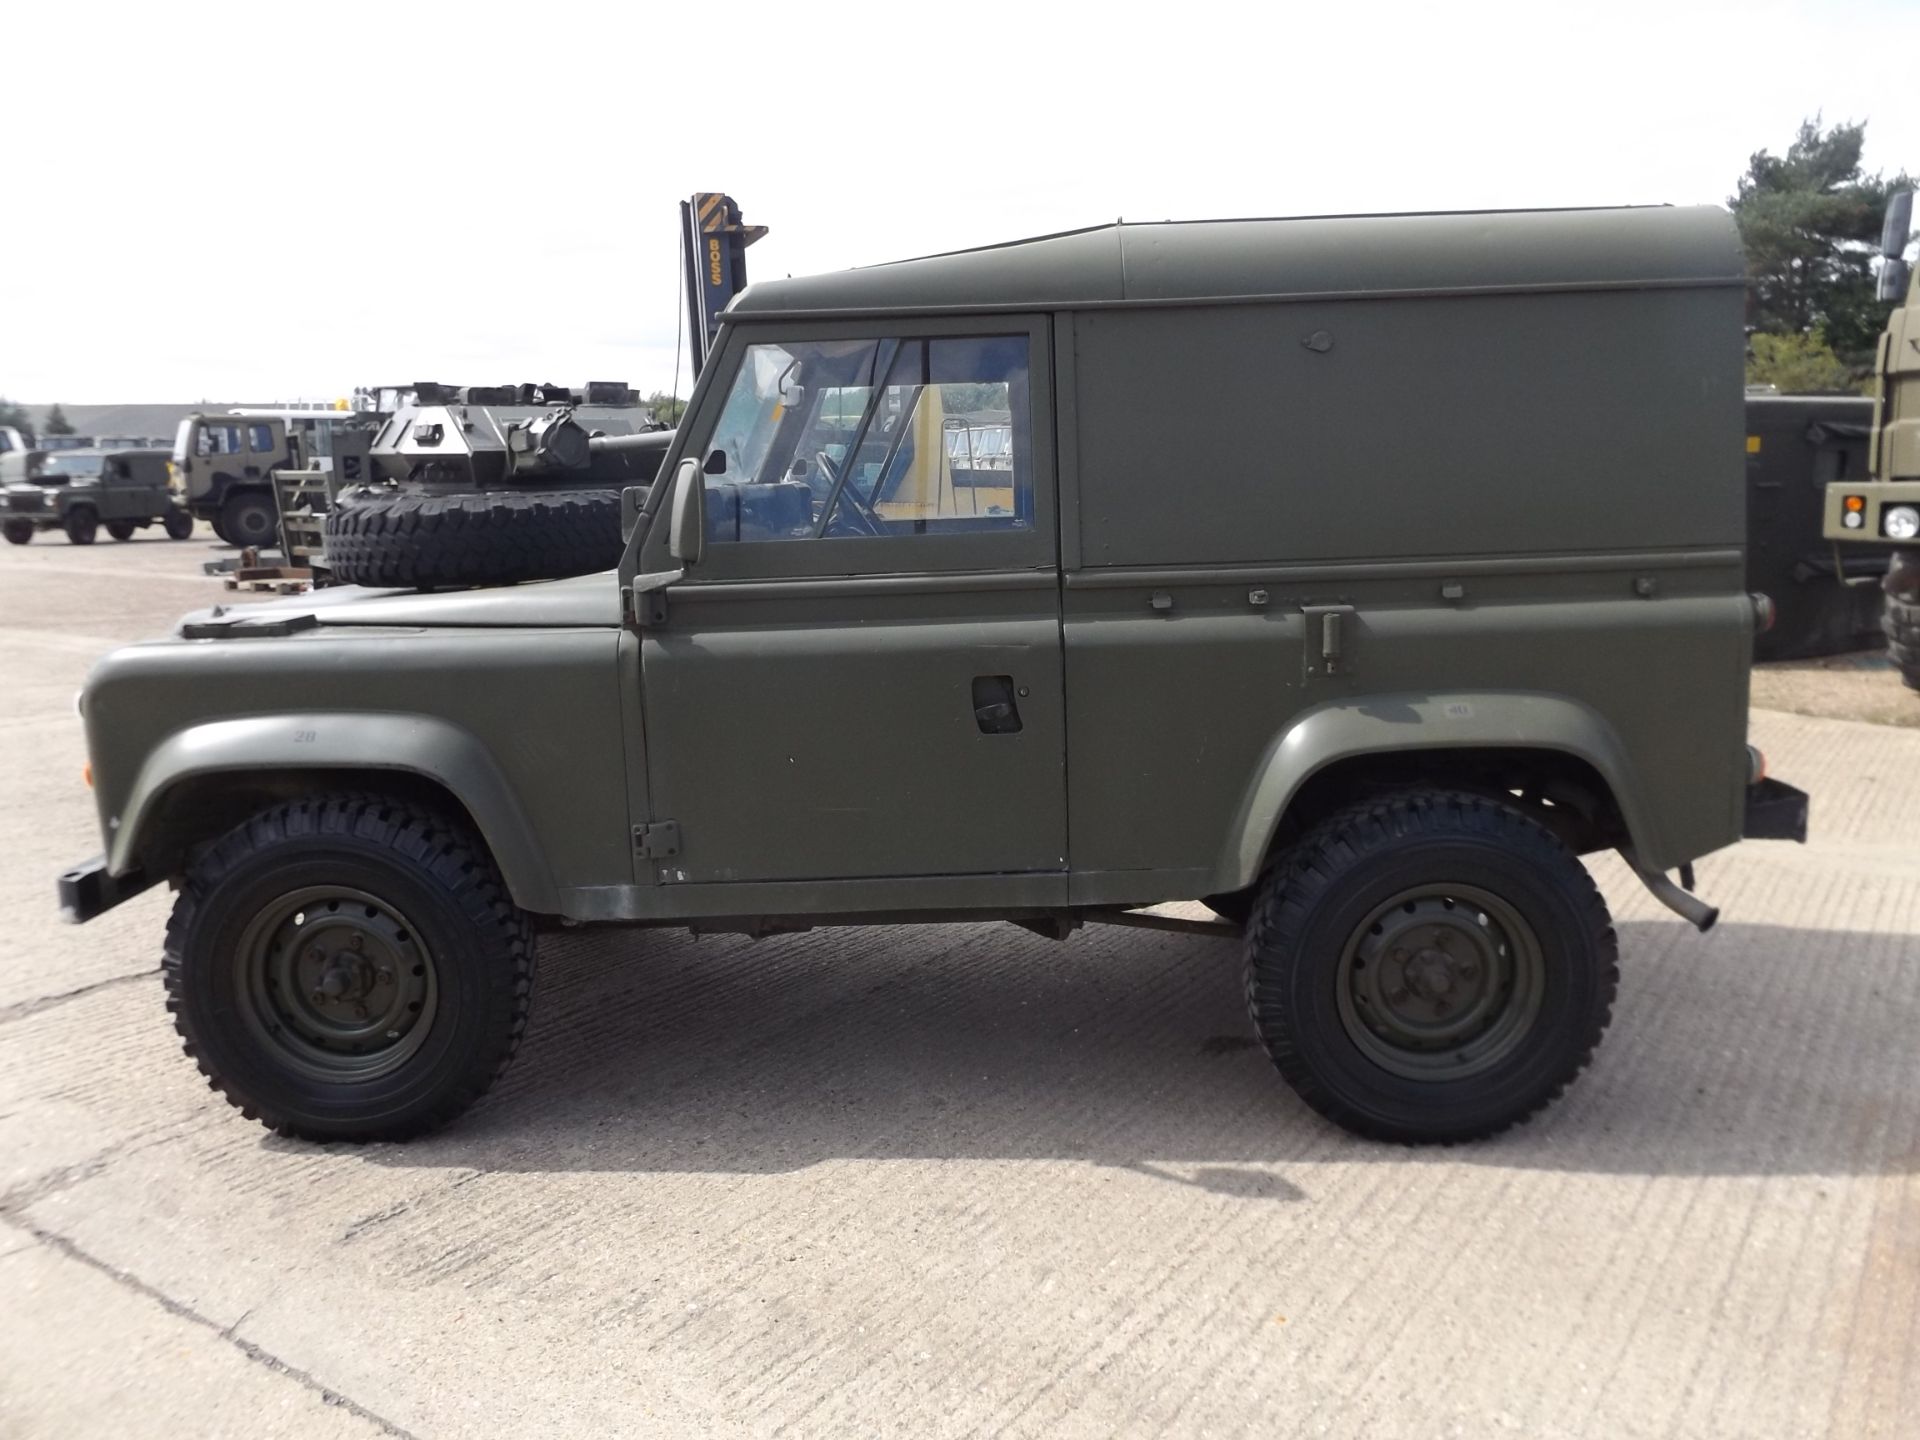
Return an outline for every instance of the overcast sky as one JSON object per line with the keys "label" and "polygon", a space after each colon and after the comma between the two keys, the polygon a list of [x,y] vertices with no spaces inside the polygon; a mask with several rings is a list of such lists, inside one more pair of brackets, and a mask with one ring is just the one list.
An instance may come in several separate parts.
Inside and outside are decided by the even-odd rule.
{"label": "overcast sky", "polygon": [[1110,220],[1463,208],[1724,201],[1754,149],[1784,150],[1802,116],[1868,120],[1868,168],[1920,170],[1920,5],[1913,0],[1747,0],[1741,3],[1247,5],[749,3],[512,5],[68,4],[14,6],[7,22],[0,130],[11,141],[0,243],[0,396],[43,403],[329,398],[364,383],[625,380],[646,389],[671,387],[678,302],[677,201],[696,190],[726,189],[770,235],[749,254],[754,277],[834,269]]}

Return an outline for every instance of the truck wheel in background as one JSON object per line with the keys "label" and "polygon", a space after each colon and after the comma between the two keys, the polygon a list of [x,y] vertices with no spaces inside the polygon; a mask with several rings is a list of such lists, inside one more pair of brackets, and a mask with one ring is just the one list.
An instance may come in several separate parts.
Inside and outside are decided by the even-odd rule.
{"label": "truck wheel in background", "polygon": [[0,532],[8,543],[16,545],[24,545],[32,540],[35,528],[31,522],[18,520],[6,520]]}
{"label": "truck wheel in background", "polygon": [[618,493],[609,491],[477,492],[434,495],[400,493],[341,498],[325,521],[325,550],[334,578],[341,583],[381,586],[442,587],[489,585],[593,573],[617,565],[622,548]]}
{"label": "truck wheel in background", "polygon": [[1889,654],[1908,688],[1920,690],[1920,604],[1901,600],[1889,594],[1885,599],[1882,626],[1887,638]]}
{"label": "truck wheel in background", "polygon": [[1524,1119],[1552,1100],[1587,1063],[1608,1022],[1618,979],[1616,941],[1604,901],[1575,855],[1542,825],[1514,806],[1484,796],[1437,790],[1411,790],[1347,809],[1322,822],[1275,862],[1253,915],[1246,938],[1248,1004],[1257,1030],[1275,1066],[1307,1103],[1356,1135],[1408,1143],[1448,1143],[1490,1136]]}
{"label": "truck wheel in background", "polygon": [[190,514],[183,509],[174,508],[167,511],[162,518],[162,524],[167,537],[173,540],[184,540],[192,535],[194,523]]}
{"label": "truck wheel in background", "polygon": [[107,533],[116,541],[124,542],[132,539],[137,527],[132,521],[120,520],[106,522]]}
{"label": "truck wheel in background", "polygon": [[270,546],[276,542],[278,526],[277,514],[271,497],[256,491],[244,491],[232,495],[225,501],[220,514],[219,532],[227,542],[242,548]]}
{"label": "truck wheel in background", "polygon": [[442,1126],[467,1108],[505,1071],[520,1041],[529,1011],[534,958],[533,932],[477,836],[434,813],[378,797],[345,795],[293,801],[260,812],[199,853],[185,876],[169,923],[163,962],[167,1004],[187,1050],[212,1086],[249,1117],[282,1134],[324,1141],[402,1140]]}
{"label": "truck wheel in background", "polygon": [[98,524],[97,514],[91,507],[82,505],[70,508],[64,520],[63,527],[70,543],[77,545],[92,545],[96,539]]}

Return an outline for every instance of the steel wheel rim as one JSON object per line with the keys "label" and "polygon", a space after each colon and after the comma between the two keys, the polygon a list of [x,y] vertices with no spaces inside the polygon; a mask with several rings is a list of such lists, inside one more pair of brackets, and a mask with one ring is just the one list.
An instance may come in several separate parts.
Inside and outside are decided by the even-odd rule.
{"label": "steel wheel rim", "polygon": [[1437,882],[1407,888],[1374,909],[1353,932],[1343,949],[1336,982],[1338,1009],[1346,1034],[1373,1063],[1400,1077],[1426,1081],[1460,1079],[1486,1072],[1510,1056],[1530,1032],[1544,1002],[1546,966],[1535,930],[1509,902],[1477,886]]}
{"label": "steel wheel rim", "polygon": [[435,960],[410,921],[393,906],[373,894],[344,886],[308,886],[287,893],[262,908],[244,928],[234,956],[240,1010],[255,1036],[287,1067],[318,1080],[362,1082],[386,1075],[404,1065],[420,1048],[429,1033],[439,997]]}

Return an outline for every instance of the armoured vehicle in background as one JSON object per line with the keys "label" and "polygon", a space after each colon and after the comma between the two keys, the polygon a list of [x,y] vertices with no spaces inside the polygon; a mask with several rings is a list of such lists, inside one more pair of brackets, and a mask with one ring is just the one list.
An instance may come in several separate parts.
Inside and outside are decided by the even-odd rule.
{"label": "armoured vehicle in background", "polygon": [[[240,1110],[278,1132],[322,1140],[404,1139],[451,1120],[507,1066],[527,1023],[537,931],[553,925],[685,926],[753,934],[844,924],[1004,920],[1060,940],[1090,921],[1207,932],[1242,944],[1252,1029],[1304,1100],[1355,1133],[1402,1142],[1463,1141],[1497,1132],[1545,1106],[1586,1064],[1610,1017],[1618,978],[1615,930],[1579,854],[1616,849],[1654,895],[1703,930],[1716,912],[1691,891],[1693,861],[1745,837],[1804,839],[1808,804],[1747,745],[1748,657],[1764,602],[1744,588],[1742,260],[1732,220],[1717,207],[1119,225],[745,290],[728,310],[657,483],[625,489],[626,541],[615,573],[444,595],[342,589],[186,618],[173,638],[119,649],[94,668],[81,701],[104,852],[59,879],[62,907],[81,922],[162,881],[177,891],[163,959],[167,1003],[194,1063]],[[408,427],[424,464],[468,433],[453,401]],[[515,464],[551,432],[528,426],[460,463]],[[1219,922],[1166,915],[1160,901],[1203,901]]]}
{"label": "armoured vehicle in background", "polygon": [[173,492],[166,450],[66,450],[49,453],[38,449],[0,454],[0,482],[4,482],[4,515],[0,531],[11,545],[27,544],[41,530],[61,529],[72,544],[91,545],[102,527],[116,540],[129,541],[136,532],[158,522],[170,539],[185,539],[191,534],[193,522]]}
{"label": "armoured vehicle in background", "polygon": [[552,385],[462,387],[420,383],[371,438],[367,481],[338,489],[325,523],[324,559],[333,579],[343,583],[419,587],[483,585],[572,576],[611,568],[619,559],[621,490],[652,481],[671,438],[623,382],[590,382],[579,391]]}
{"label": "armoured vehicle in background", "polygon": [[1823,529],[1839,557],[1858,553],[1863,546],[1892,548],[1881,584],[1885,599],[1882,624],[1891,656],[1908,688],[1920,689],[1920,294],[1911,283],[1911,268],[1903,256],[1912,234],[1912,192],[1899,192],[1891,198],[1883,227],[1879,299],[1900,301],[1879,341],[1875,364],[1877,381],[1867,473],[1827,485]]}
{"label": "armoured vehicle in background", "polygon": [[1879,641],[1882,599],[1875,581],[1885,569],[1888,553],[1884,545],[1856,546],[1839,551],[1823,537],[1823,518],[1828,485],[1867,476],[1873,405],[1868,397],[1853,395],[1785,395],[1749,392],[1746,402],[1748,588],[1771,598],[1774,622],[1755,635],[1755,659],[1765,661],[1824,655],[1865,648]]}

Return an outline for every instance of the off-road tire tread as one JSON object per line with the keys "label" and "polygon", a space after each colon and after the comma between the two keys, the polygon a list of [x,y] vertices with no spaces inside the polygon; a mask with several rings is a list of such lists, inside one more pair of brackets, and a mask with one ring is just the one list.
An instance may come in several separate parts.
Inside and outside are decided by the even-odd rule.
{"label": "off-road tire tread", "polygon": [[463,587],[562,578],[606,570],[618,563],[622,549],[619,494],[611,490],[378,495],[339,504],[325,521],[325,554],[334,578],[342,583],[415,588]]}
{"label": "off-road tire tread", "polygon": [[1889,655],[1907,687],[1920,691],[1920,605],[1886,596],[1882,618],[1882,627],[1887,639]]}
{"label": "off-road tire tread", "polygon": [[[1617,939],[1604,898],[1574,854],[1544,826],[1514,807],[1472,793],[1434,789],[1411,789],[1353,805],[1329,816],[1270,862],[1245,936],[1245,991],[1250,1019],[1272,1063],[1302,1100],[1335,1124],[1369,1138],[1411,1145],[1466,1143],[1496,1135],[1528,1119],[1554,1101],[1588,1065],[1611,1019],[1619,979]],[[1347,870],[1377,848],[1411,835],[1428,835],[1439,841],[1465,834],[1492,841],[1561,869],[1604,966],[1599,980],[1604,996],[1557,1083],[1525,1110],[1478,1129],[1437,1140],[1406,1136],[1342,1100],[1305,1062],[1296,1047],[1292,1021],[1279,986],[1262,984],[1262,957],[1293,957],[1314,903]]]}
{"label": "off-road tire tread", "polygon": [[[530,918],[512,902],[499,871],[478,840],[462,827],[431,811],[376,795],[352,794],[294,800],[264,810],[192,853],[167,925],[162,971],[167,1007],[186,1053],[212,1088],[245,1116],[284,1137],[336,1142],[402,1141],[445,1126],[479,1100],[508,1069],[524,1036],[533,998],[535,939]],[[504,1041],[493,1054],[475,1054],[468,1073],[434,1107],[405,1123],[365,1131],[311,1130],[253,1098],[236,1094],[201,1051],[185,1001],[184,945],[200,903],[210,888],[261,849],[291,841],[346,836],[380,845],[413,862],[443,886],[506,963],[485,966],[491,1008],[511,1012]]]}

